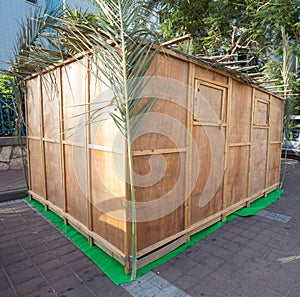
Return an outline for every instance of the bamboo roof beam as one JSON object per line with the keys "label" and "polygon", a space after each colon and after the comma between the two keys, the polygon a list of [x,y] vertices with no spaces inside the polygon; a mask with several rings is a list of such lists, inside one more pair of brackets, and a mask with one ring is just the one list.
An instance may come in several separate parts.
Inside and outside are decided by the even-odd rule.
{"label": "bamboo roof beam", "polygon": [[289,97],[300,96],[300,94],[296,93],[292,94],[283,94],[280,96],[285,97]]}
{"label": "bamboo roof beam", "polygon": [[232,54],[230,55],[225,55],[209,56],[199,56],[200,58],[208,60],[226,59],[233,57],[237,57],[239,55],[237,54]]}
{"label": "bamboo roof beam", "polygon": [[223,61],[219,62],[219,63],[223,65],[231,65],[243,63],[248,63],[252,61],[250,60],[243,60],[239,61],[233,61],[221,62]]}
{"label": "bamboo roof beam", "polygon": [[263,76],[264,74],[260,72],[256,72],[258,73],[252,73],[246,74],[250,77],[259,76]]}
{"label": "bamboo roof beam", "polygon": [[294,94],[283,94],[280,96],[284,97],[288,97],[299,96],[300,94],[296,93]]}
{"label": "bamboo roof beam", "polygon": [[187,34],[183,36],[172,40],[170,40],[166,42],[162,43],[162,47],[163,46],[167,47],[181,42],[192,39],[191,35],[189,34]]}
{"label": "bamboo roof beam", "polygon": [[268,89],[277,88],[284,87],[288,87],[288,85],[286,84],[284,85],[279,85],[267,86],[264,88]]}
{"label": "bamboo roof beam", "polygon": [[279,93],[285,93],[293,91],[291,89],[289,90],[282,90],[274,91],[272,92]]}
{"label": "bamboo roof beam", "polygon": [[256,83],[260,84],[267,84],[275,82],[279,81],[277,80],[279,79],[275,79],[271,80],[267,80],[259,82]]}

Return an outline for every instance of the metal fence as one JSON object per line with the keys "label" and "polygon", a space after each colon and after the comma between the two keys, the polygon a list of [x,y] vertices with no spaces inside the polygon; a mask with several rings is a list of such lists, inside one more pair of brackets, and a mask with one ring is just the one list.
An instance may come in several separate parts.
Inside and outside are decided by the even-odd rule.
{"label": "metal fence", "polygon": [[[3,136],[10,136],[15,134],[16,126],[17,115],[15,102],[15,98],[13,94],[5,93],[0,93],[0,137]],[[23,122],[22,127],[22,136],[25,136],[25,126]],[[24,115],[24,101],[22,104],[23,106],[22,110]]]}

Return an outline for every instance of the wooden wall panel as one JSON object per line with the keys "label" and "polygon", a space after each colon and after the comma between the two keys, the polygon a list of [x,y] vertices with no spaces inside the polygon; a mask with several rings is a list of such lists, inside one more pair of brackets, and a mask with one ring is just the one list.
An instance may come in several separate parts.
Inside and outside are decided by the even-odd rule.
{"label": "wooden wall panel", "polygon": [[91,139],[90,141],[92,145],[100,146],[103,147],[98,149],[108,150],[112,150],[123,151],[124,153],[124,149],[125,139],[113,120],[109,115],[106,115],[106,120],[100,121],[95,122],[90,125],[91,133]]}
{"label": "wooden wall panel", "polygon": [[80,60],[67,65],[62,68],[62,81],[63,103],[63,113],[64,135],[64,139],[70,143],[79,144],[85,145],[86,133],[85,125],[86,117],[85,111],[86,107],[86,103],[87,85],[86,81],[87,79],[87,72],[86,67],[81,63],[86,63],[82,60]]}
{"label": "wooden wall panel", "polygon": [[[168,214],[161,218],[147,222],[137,222],[137,250],[139,251],[171,236],[175,236],[175,239],[177,233],[184,230],[184,209],[182,205],[173,212]],[[163,204],[162,207],[166,207]]]}
{"label": "wooden wall panel", "polygon": [[27,136],[40,137],[41,131],[41,127],[40,123],[41,119],[40,110],[41,99],[40,86],[40,78],[38,75],[36,78],[31,80],[27,81],[26,85],[27,91],[26,96],[27,108],[27,112],[28,120],[26,124],[27,124]]}
{"label": "wooden wall panel", "polygon": [[271,95],[270,112],[270,133],[269,137],[271,142],[274,141],[281,141],[282,135],[282,131],[283,111],[284,101],[272,96]]}
{"label": "wooden wall panel", "polygon": [[230,147],[228,153],[228,161],[227,166],[228,173],[226,191],[225,196],[226,194],[226,202],[227,202],[225,207],[228,207],[248,197],[248,193],[249,163],[248,161],[250,156],[250,146],[237,146],[235,147]]}
{"label": "wooden wall panel", "polygon": [[255,103],[254,120],[253,124],[256,126],[261,126],[265,127],[269,126],[269,102],[267,101],[263,101],[256,98]]}
{"label": "wooden wall panel", "polygon": [[[170,78],[170,79],[183,82],[188,83],[188,63],[177,58],[170,56],[166,55],[162,54],[158,54],[154,59],[153,66],[154,76],[157,77],[163,77]],[[169,89],[168,94],[172,94],[173,90],[172,89],[172,85],[170,85],[171,89]],[[177,87],[173,87],[173,89],[176,88]],[[150,72],[151,74],[151,69]]]}
{"label": "wooden wall panel", "polygon": [[223,187],[224,163],[225,140],[224,131],[218,127],[200,126],[193,126],[193,138],[196,145],[197,151],[193,151],[191,160],[192,164],[192,183],[195,183],[192,193],[191,222],[195,223],[207,217],[216,213],[221,210],[222,206]]}
{"label": "wooden wall panel", "polygon": [[102,109],[106,105],[111,101],[114,96],[112,91],[100,80],[101,74],[94,64],[90,66],[92,70],[90,76],[90,113],[91,123],[90,128],[91,138],[90,143],[103,146],[112,147],[117,144],[113,143],[121,137],[121,136],[117,127],[114,123],[109,114],[113,109],[111,106],[107,108]]}
{"label": "wooden wall panel", "polygon": [[79,147],[68,145],[64,145],[65,155],[65,174],[67,206],[67,212],[80,222],[86,226],[87,226],[87,221],[86,188],[86,158],[85,149]]}
{"label": "wooden wall panel", "polygon": [[124,247],[125,229],[125,223],[117,219],[113,216],[104,213],[96,206],[92,203],[92,213],[93,227],[93,231],[105,239],[124,253],[125,251]]}
{"label": "wooden wall panel", "polygon": [[232,89],[231,105],[230,118],[230,123],[229,136],[228,143],[248,143],[250,140],[251,111],[252,101],[252,88],[238,81],[233,80]]}
{"label": "wooden wall panel", "polygon": [[[43,101],[43,129],[44,135],[42,136],[48,140],[54,140],[58,141],[60,139],[59,118],[59,111],[60,81],[59,70],[54,71],[43,75],[41,80]],[[59,153],[57,157],[59,160]]]}
{"label": "wooden wall panel", "polygon": [[268,167],[267,182],[267,187],[270,187],[274,185],[279,183],[280,179],[280,175],[281,157],[281,143],[276,143],[274,144],[270,144],[269,149]]}
{"label": "wooden wall panel", "polygon": [[186,144],[186,129],[187,115],[186,108],[177,104],[163,100],[158,100],[157,102],[151,111],[147,116],[137,135],[133,144],[133,150],[150,150],[174,148],[185,148]]}
{"label": "wooden wall panel", "polygon": [[176,153],[171,154],[140,156],[134,157],[135,185],[135,193],[137,204],[138,251],[176,233],[183,230],[184,226],[184,218],[183,205],[185,201],[185,158],[184,154]]}
{"label": "wooden wall panel", "polygon": [[32,139],[28,139],[28,144],[30,159],[30,171],[31,189],[32,191],[40,196],[45,198],[46,195],[44,185],[45,184],[42,157],[43,152],[41,150],[41,142],[37,140]]}
{"label": "wooden wall panel", "polygon": [[124,154],[117,154],[96,150],[91,150],[91,191],[92,195],[91,198],[92,208],[93,230],[98,234],[113,244],[122,251],[124,252],[124,235],[126,224],[125,183],[125,161]]}
{"label": "wooden wall panel", "polygon": [[223,87],[218,86],[214,84],[203,82],[205,81],[196,80],[194,103],[194,120],[203,122],[209,122],[220,123],[226,121],[226,113],[227,93],[227,89]]}
{"label": "wooden wall panel", "polygon": [[259,99],[267,101],[270,100],[270,95],[266,92],[263,90],[261,90],[257,88],[255,88],[255,97]]}
{"label": "wooden wall panel", "polygon": [[198,66],[196,66],[195,71],[195,78],[197,79],[201,79],[207,81],[212,82],[216,84],[227,86],[228,84],[228,77],[224,75],[218,73],[212,70],[209,70],[206,68]]}
{"label": "wooden wall panel", "polygon": [[93,203],[99,203],[102,201],[106,201],[110,199],[118,198],[125,199],[125,161],[124,154],[120,154],[95,150],[91,150],[91,158],[92,170],[91,174],[92,180],[92,195]]}
{"label": "wooden wall panel", "polygon": [[45,149],[45,163],[47,184],[47,192],[48,200],[52,202],[55,205],[63,209],[63,194],[62,179],[60,159],[60,154],[59,150],[60,148],[58,143],[47,143],[47,141],[44,145]]}
{"label": "wooden wall panel", "polygon": [[253,129],[252,155],[251,156],[251,164],[250,171],[251,169],[250,186],[250,196],[254,195],[261,192],[265,189],[266,173],[267,160],[268,134],[268,129]]}

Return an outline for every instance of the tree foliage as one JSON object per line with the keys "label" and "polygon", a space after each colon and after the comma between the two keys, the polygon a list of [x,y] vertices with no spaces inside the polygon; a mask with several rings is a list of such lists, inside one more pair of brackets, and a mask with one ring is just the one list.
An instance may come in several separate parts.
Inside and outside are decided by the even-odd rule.
{"label": "tree foliage", "polygon": [[[242,59],[252,57],[253,61],[260,66],[264,66],[261,70],[271,79],[278,79],[278,84],[283,84],[283,48],[284,44],[282,32],[282,28],[284,28],[288,44],[289,55],[294,59],[300,56],[300,0],[272,0],[268,1],[250,0],[243,1],[239,0],[235,0],[231,1],[227,0],[202,1],[196,0],[150,0],[149,4],[156,8],[160,24],[160,34],[167,39],[178,37],[189,33],[193,38],[192,46],[188,49],[195,54],[203,56],[238,54]],[[299,73],[296,73],[294,61],[289,70],[289,87],[292,88],[294,93],[300,93],[299,84]],[[179,49],[185,50],[184,46],[179,45]],[[299,105],[295,97],[292,101]]]}

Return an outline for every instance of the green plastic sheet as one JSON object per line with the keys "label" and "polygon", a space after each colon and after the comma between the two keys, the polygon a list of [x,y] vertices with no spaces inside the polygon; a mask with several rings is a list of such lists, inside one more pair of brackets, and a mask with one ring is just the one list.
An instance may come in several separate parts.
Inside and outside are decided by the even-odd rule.
{"label": "green plastic sheet", "polygon": [[[90,246],[87,239],[71,226],[64,224],[64,220],[50,210],[46,211],[43,205],[37,201],[26,198],[30,203],[64,233],[65,233],[70,240],[89,258],[111,279],[114,284],[119,285],[123,283],[131,281],[130,276],[124,273],[124,267],[120,263],[96,246]],[[259,199],[252,203],[251,203],[250,207],[239,210],[226,218],[226,221],[222,222],[220,221],[192,236],[191,235],[190,241],[184,244],[167,254],[157,260],[138,270],[137,277],[139,277],[180,254],[189,247],[206,237],[221,227],[228,222],[234,219],[238,216],[253,216],[259,211],[271,204],[280,198],[284,190],[275,190],[265,197]]]}

